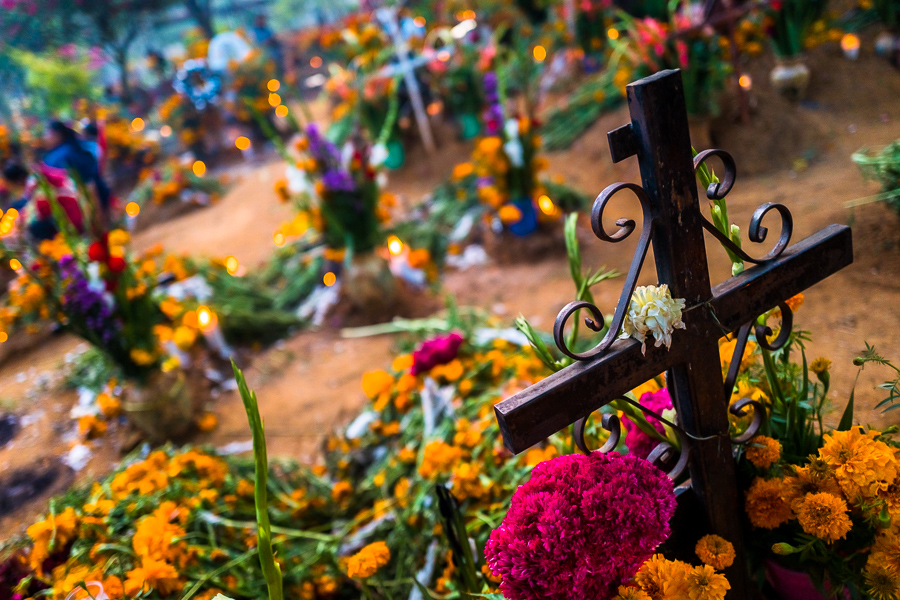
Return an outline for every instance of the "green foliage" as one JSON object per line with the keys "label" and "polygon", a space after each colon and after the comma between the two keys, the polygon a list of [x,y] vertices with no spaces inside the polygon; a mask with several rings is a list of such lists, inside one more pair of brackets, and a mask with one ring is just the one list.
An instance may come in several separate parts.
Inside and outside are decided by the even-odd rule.
{"label": "green foliage", "polygon": [[53,52],[34,53],[29,51],[12,49],[8,53],[25,72],[25,84],[33,103],[31,110],[47,116],[52,115],[72,116],[74,102],[79,99],[94,99],[99,97],[99,89],[94,80],[94,74],[88,67],[87,57],[76,60],[63,59]]}
{"label": "green foliage", "polygon": [[804,52],[807,35],[815,22],[823,17],[827,4],[827,0],[783,0],[779,3],[781,9],[769,11],[774,23],[772,41],[776,54],[785,58],[791,58],[799,56]]}
{"label": "green foliage", "polygon": [[568,98],[565,106],[553,108],[541,128],[544,148],[549,151],[566,150],[582,135],[588,130],[589,126],[603,114],[616,108],[624,102],[624,97],[615,82],[616,66],[609,66],[606,70],[585,80]]}
{"label": "green foliage", "polygon": [[268,498],[268,462],[264,427],[258,408],[258,403],[255,393],[249,390],[242,372],[232,359],[233,371],[246,412],[252,433],[255,471],[254,500],[256,515],[259,556],[260,564],[267,584],[269,600],[283,600],[283,580],[280,566],[275,562],[272,541],[272,530],[269,519]]}
{"label": "green foliage", "polygon": [[102,351],[94,347],[90,347],[85,351],[77,355],[67,368],[63,382],[64,387],[71,389],[85,388],[95,392],[100,392],[112,378],[120,378],[121,374],[117,365]]}
{"label": "green foliage", "polygon": [[894,371],[892,378],[877,386],[877,388],[887,392],[887,397],[879,402],[875,408],[884,408],[883,412],[891,411],[900,408],[898,401],[900,398],[900,369],[896,366],[888,359],[877,353],[875,347],[866,343],[866,350],[858,357],[854,360],[854,364],[860,367],[860,371],[868,364],[873,364],[887,367]]}
{"label": "green foliage", "polygon": [[877,152],[871,152],[866,149],[862,149],[852,155],[852,159],[858,166],[866,178],[873,180],[880,184],[882,192],[875,196],[852,202],[852,206],[877,201],[883,201],[895,212],[900,216],[900,140],[897,140]]}

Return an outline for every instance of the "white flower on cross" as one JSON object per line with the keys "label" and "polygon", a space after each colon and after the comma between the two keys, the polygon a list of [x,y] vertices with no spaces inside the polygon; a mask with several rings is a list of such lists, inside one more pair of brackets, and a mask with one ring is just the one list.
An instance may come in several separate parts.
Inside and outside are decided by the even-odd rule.
{"label": "white flower on cross", "polygon": [[674,299],[666,284],[659,286],[645,286],[637,287],[632,295],[630,305],[623,324],[623,331],[619,339],[625,339],[632,337],[642,343],[642,352],[646,353],[646,336],[651,333],[656,340],[654,346],[658,347],[664,344],[668,350],[671,346],[672,334],[675,329],[684,329],[685,325],[682,319],[682,311],[685,306],[685,299]]}

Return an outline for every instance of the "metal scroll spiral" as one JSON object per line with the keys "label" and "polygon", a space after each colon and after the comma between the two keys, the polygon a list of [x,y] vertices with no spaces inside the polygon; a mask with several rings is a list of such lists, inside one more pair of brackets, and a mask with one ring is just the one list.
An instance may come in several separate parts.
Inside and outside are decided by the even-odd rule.
{"label": "metal scroll spiral", "polygon": [[650,246],[653,223],[650,207],[650,198],[641,186],[636,184],[623,182],[610,185],[604,189],[594,202],[591,215],[591,223],[594,234],[601,240],[613,243],[618,243],[628,238],[635,231],[636,223],[631,219],[618,219],[615,224],[620,228],[610,235],[603,229],[603,212],[611,198],[621,190],[628,189],[637,197],[641,205],[643,216],[643,222],[638,245],[608,332],[598,344],[586,352],[579,353],[568,347],[565,338],[565,327],[569,318],[579,310],[584,309],[590,313],[590,317],[585,319],[586,326],[594,332],[602,331],[605,321],[604,315],[596,305],[585,301],[575,301],[566,305],[557,316],[554,327],[554,339],[557,346],[562,353],[578,361],[587,361],[606,351],[613,343],[622,327],[642,266]]}
{"label": "metal scroll spiral", "polygon": [[[756,319],[746,324],[739,329],[734,351],[725,381],[725,391],[726,399],[730,402],[751,329],[754,329],[756,340],[761,347],[770,352],[778,350],[785,346],[790,337],[793,323],[793,314],[789,305],[785,302],[781,302],[777,305],[781,312],[781,326],[777,336],[770,340],[775,332],[766,324],[758,324]],[[741,417],[746,416],[748,407],[753,409],[753,419],[749,427],[740,435],[732,439],[733,444],[745,444],[757,434],[765,418],[765,407],[758,401],[745,398],[737,401],[729,407],[730,412],[736,416]]]}
{"label": "metal scroll spiral", "polygon": [[[717,229],[706,217],[702,217],[702,223],[704,228],[733,253],[746,262],[754,264],[763,264],[773,260],[782,254],[789,244],[792,235],[793,223],[791,212],[783,204],[768,202],[757,208],[752,217],[748,231],[748,237],[752,243],[762,243],[766,240],[768,233],[768,228],[762,226],[763,219],[770,211],[775,210],[780,214],[782,222],[781,232],[778,241],[773,249],[761,258],[754,258],[739,247],[726,235]],[[724,166],[724,175],[720,182],[710,184],[706,192],[708,198],[712,200],[721,200],[730,192],[734,185],[736,178],[736,165],[732,156],[724,150],[710,149],[698,153],[694,159],[694,167],[695,173],[708,158],[715,156],[720,158]]]}
{"label": "metal scroll spiral", "polygon": [[[668,469],[667,474],[670,479],[677,480],[684,472],[687,467],[690,449],[686,433],[676,424],[667,420],[653,411],[625,397],[618,398],[625,401],[639,409],[643,412],[669,425],[678,436],[681,444],[680,450],[668,442],[662,442],[655,447],[646,460],[663,470]],[[610,433],[607,440],[597,451],[601,453],[607,453],[615,450],[621,438],[621,424],[617,415],[610,413],[603,413],[601,422],[601,426]],[[585,440],[585,430],[588,417],[580,418],[574,425],[573,437],[576,445],[582,453],[588,454],[592,453]]]}

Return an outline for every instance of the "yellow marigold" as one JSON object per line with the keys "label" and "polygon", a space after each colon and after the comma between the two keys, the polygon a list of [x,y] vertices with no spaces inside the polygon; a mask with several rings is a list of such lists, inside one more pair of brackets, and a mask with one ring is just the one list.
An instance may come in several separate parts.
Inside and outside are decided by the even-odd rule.
{"label": "yellow marigold", "polygon": [[875,542],[868,560],[868,566],[877,565],[885,565],[900,573],[900,537],[894,532],[888,531],[883,531],[876,535]]}
{"label": "yellow marigold", "polygon": [[477,145],[477,152],[487,155],[495,154],[502,146],[502,141],[499,137],[493,136],[483,138]]}
{"label": "yellow marigold", "polygon": [[633,389],[631,393],[633,394],[635,398],[639,400],[646,393],[650,393],[659,391],[660,387],[654,378],[637,387]]}
{"label": "yellow marigold", "polygon": [[618,589],[618,593],[613,600],[654,600],[651,596],[638,587],[632,586],[620,586]]}
{"label": "yellow marigold", "polygon": [[844,500],[828,493],[822,492],[808,495],[797,504],[796,512],[799,523],[805,532],[827,542],[832,542],[845,537],[853,526],[847,514],[848,507]]}
{"label": "yellow marigold", "polygon": [[479,470],[478,466],[472,463],[465,462],[458,465],[453,471],[452,484],[452,493],[458,500],[462,501],[471,498],[478,499],[482,498],[487,491],[480,481]]}
{"label": "yellow marigold", "polygon": [[130,239],[130,235],[127,231],[120,229],[116,229],[109,232],[108,239],[108,244],[111,246],[123,246],[129,243]]}
{"label": "yellow marigold", "polygon": [[423,455],[423,459],[418,471],[421,476],[428,479],[435,479],[442,475],[449,474],[453,468],[462,458],[462,451],[459,447],[452,446],[441,441],[433,441],[426,445]]}
{"label": "yellow marigold", "polygon": [[117,399],[106,393],[100,393],[96,398],[97,405],[104,416],[108,418],[118,417],[121,412],[121,402]]}
{"label": "yellow marigold", "polygon": [[394,487],[394,495],[401,507],[407,507],[410,500],[408,496],[410,488],[410,479],[403,477],[398,480]]}
{"label": "yellow marigold", "polygon": [[829,371],[833,362],[823,357],[818,357],[812,361],[809,366],[810,371],[817,375],[821,375]]}
{"label": "yellow marigold", "polygon": [[107,423],[93,415],[87,415],[80,418],[78,424],[79,432],[82,437],[89,440],[99,438],[106,434],[107,428]]}
{"label": "yellow marigold", "polygon": [[505,224],[512,224],[522,220],[522,213],[519,208],[511,204],[508,204],[501,207],[498,212],[500,220]]}
{"label": "yellow marigold", "polygon": [[410,369],[413,365],[414,360],[412,354],[404,354],[395,358],[392,363],[392,370],[398,372],[402,372]]}
{"label": "yellow marigold", "polygon": [[863,572],[865,581],[866,591],[874,600],[897,600],[900,596],[900,574],[894,569],[886,565],[867,567]]}
{"label": "yellow marigold", "polygon": [[767,529],[774,529],[791,519],[793,515],[790,507],[782,498],[784,490],[784,482],[780,479],[770,479],[756,478],[751,485],[746,495],[745,509],[751,522],[755,527]]}
{"label": "yellow marigold", "polygon": [[687,577],[687,585],[688,595],[691,600],[722,600],[725,596],[726,592],[730,589],[730,585],[724,575],[717,573],[713,567],[708,565],[693,567]]}
{"label": "yellow marigold", "polygon": [[388,372],[381,370],[367,372],[363,376],[362,383],[363,391],[369,399],[374,399],[384,392],[389,391],[394,382],[394,378]]}
{"label": "yellow marigold", "polygon": [[468,162],[456,165],[453,170],[452,177],[453,179],[458,181],[463,179],[469,176],[474,172],[474,168],[472,164]]}
{"label": "yellow marigold", "polygon": [[77,524],[77,517],[73,508],[69,507],[59,514],[36,523],[28,527],[26,533],[33,543],[29,558],[30,567],[35,570],[38,575],[43,575],[42,565],[52,552],[59,550],[65,547],[72,538],[75,532]]}
{"label": "yellow marigold", "polygon": [[347,562],[347,573],[348,577],[353,578],[363,579],[371,577],[376,574],[378,570],[389,563],[391,556],[390,551],[385,542],[379,541],[366,546],[354,555],[349,558]]}
{"label": "yellow marigold", "polygon": [[236,488],[236,492],[239,496],[250,497],[254,495],[255,491],[255,487],[253,483],[246,479],[242,479],[238,481]]}
{"label": "yellow marigold", "polygon": [[349,498],[353,494],[353,489],[350,483],[346,481],[338,481],[332,489],[332,499],[336,502],[340,503]]}
{"label": "yellow marigold", "polygon": [[687,576],[691,569],[686,563],[679,561],[670,561],[660,554],[656,554],[643,564],[634,578],[634,582],[639,586],[641,590],[653,598],[685,598],[687,594]]}
{"label": "yellow marigold", "polygon": [[[737,342],[737,338],[731,339],[725,338],[720,339],[719,353],[720,351],[720,363],[724,371],[730,367],[736,347]],[[741,360],[739,372],[746,371],[755,361],[755,357],[754,352],[757,345],[752,340],[748,340],[745,347]]]}
{"label": "yellow marigold", "polygon": [[155,360],[155,356],[151,353],[143,349],[135,348],[130,351],[130,359],[136,364],[142,366],[147,366],[152,364]]}
{"label": "yellow marigold", "polygon": [[825,435],[823,447],[819,449],[819,457],[834,470],[836,478],[846,497],[852,500],[858,497],[873,498],[880,492],[885,492],[898,476],[898,465],[894,451],[885,443],[875,439],[879,432],[872,430],[864,433],[860,427],[853,427],[847,431],[835,431]]}
{"label": "yellow marigold", "polygon": [[798,294],[790,298],[785,302],[789,308],[792,312],[796,312],[799,308],[804,302],[804,293],[798,293]]}
{"label": "yellow marigold", "polygon": [[841,489],[833,475],[832,471],[825,464],[825,469],[821,469],[819,465],[820,459],[814,459],[815,465],[795,468],[793,473],[784,477],[785,489],[782,498],[790,505],[792,509],[796,511],[796,503],[805,498],[808,494],[819,493],[829,493],[837,497],[842,497]]}
{"label": "yellow marigold", "polygon": [[174,330],[172,338],[177,347],[184,351],[189,350],[194,344],[197,338],[197,330],[193,328],[181,326]]}
{"label": "yellow marigold", "polygon": [[198,428],[201,432],[212,432],[218,425],[218,420],[216,414],[209,412],[207,412],[198,418],[196,423]]}
{"label": "yellow marigold", "polygon": [[758,435],[751,439],[746,449],[746,457],[753,465],[760,469],[767,469],[776,463],[780,458],[782,448],[780,442],[772,438],[766,436]]}
{"label": "yellow marigold", "polygon": [[554,446],[549,445],[545,448],[533,448],[527,451],[524,456],[524,459],[526,466],[533,467],[541,463],[551,459],[558,455],[558,452]]}
{"label": "yellow marigold", "polygon": [[132,539],[132,545],[137,556],[143,559],[175,563],[186,553],[186,542],[176,540],[186,535],[185,530],[177,524],[170,522],[177,514],[176,507],[173,502],[164,502],[154,512],[139,521]]}
{"label": "yellow marigold", "polygon": [[735,551],[733,545],[725,539],[717,535],[711,534],[705,536],[699,540],[695,548],[695,551],[698,557],[703,563],[712,567],[717,570],[723,570],[732,565],[735,558]]}
{"label": "yellow marigold", "polygon": [[126,573],[127,578],[124,584],[124,592],[130,597],[135,597],[139,592],[154,590],[162,596],[167,596],[180,591],[184,583],[179,579],[179,575],[174,566],[164,562],[151,559],[141,560],[141,566]]}

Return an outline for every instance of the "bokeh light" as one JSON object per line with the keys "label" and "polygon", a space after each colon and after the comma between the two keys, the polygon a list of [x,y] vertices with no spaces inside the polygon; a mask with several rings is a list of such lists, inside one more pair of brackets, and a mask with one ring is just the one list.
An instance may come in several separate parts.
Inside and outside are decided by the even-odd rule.
{"label": "bokeh light", "polygon": [[323,282],[325,286],[329,287],[333,286],[336,282],[336,275],[332,272],[327,272],[323,277]]}
{"label": "bokeh light", "polygon": [[321,67],[323,63],[322,58],[318,56],[315,56],[311,58],[310,62],[310,66],[313,68],[317,69]]}
{"label": "bokeh light", "polygon": [[270,93],[268,97],[268,103],[273,107],[278,107],[281,103],[281,96],[276,93]]}
{"label": "bokeh light", "polygon": [[534,59],[538,62],[542,62],[546,59],[547,55],[546,49],[542,46],[539,45],[534,47],[533,52]]}
{"label": "bokeh light", "polygon": [[286,241],[285,235],[279,232],[273,236],[273,240],[274,244],[278,247],[282,247],[285,245]]}
{"label": "bokeh light", "polygon": [[272,79],[268,81],[267,85],[267,89],[271,92],[275,92],[280,89],[280,81],[276,79]]}
{"label": "bokeh light", "polygon": [[235,145],[239,150],[243,151],[248,150],[251,146],[251,142],[249,138],[245,136],[239,136],[235,141]]}
{"label": "bokeh light", "polygon": [[142,131],[145,127],[145,123],[143,119],[139,117],[137,117],[132,120],[131,125],[132,130],[136,132]]}
{"label": "bokeh light", "polygon": [[285,105],[280,105],[276,108],[275,112],[276,116],[281,117],[286,117],[288,114],[288,107]]}
{"label": "bokeh light", "polygon": [[394,236],[390,236],[388,240],[388,248],[390,253],[395,256],[401,254],[403,247],[403,243],[398,237]]}
{"label": "bokeh light", "polygon": [[206,172],[207,168],[204,162],[196,159],[192,166],[192,170],[194,174],[198,177],[202,177]]}
{"label": "bokeh light", "polygon": [[136,202],[132,201],[133,202],[128,202],[125,208],[125,211],[128,216],[135,217],[140,213],[140,206]]}
{"label": "bokeh light", "polygon": [[237,258],[233,256],[228,256],[225,261],[226,270],[229,274],[234,275],[238,270],[239,266],[239,262]]}
{"label": "bokeh light", "polygon": [[168,125],[163,125],[160,129],[160,136],[166,138],[170,137],[172,134],[172,128]]}
{"label": "bokeh light", "polygon": [[15,271],[19,271],[22,269],[22,265],[20,261],[19,260],[14,258],[15,259],[11,259],[9,264],[11,269]]}

